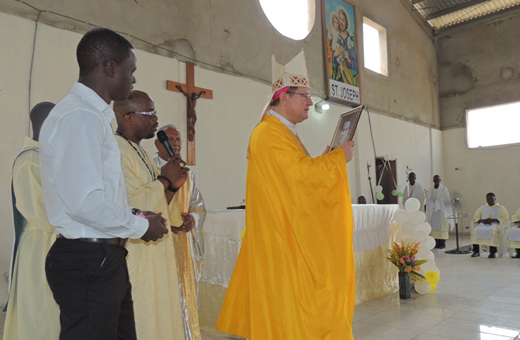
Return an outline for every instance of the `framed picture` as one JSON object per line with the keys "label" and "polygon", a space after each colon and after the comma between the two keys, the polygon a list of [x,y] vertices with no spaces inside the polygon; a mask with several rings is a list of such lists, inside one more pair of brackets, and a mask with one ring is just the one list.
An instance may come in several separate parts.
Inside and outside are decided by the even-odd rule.
{"label": "framed picture", "polygon": [[358,46],[355,11],[355,5],[349,1],[343,0],[322,0],[322,22],[327,90],[327,99],[339,102],[345,102],[351,104],[361,104],[361,99],[360,78],[358,60]]}
{"label": "framed picture", "polygon": [[343,143],[348,140],[353,140],[354,135],[362,112],[364,107],[365,106],[361,105],[351,110],[346,112],[341,115],[331,142],[330,144],[331,150],[336,148]]}

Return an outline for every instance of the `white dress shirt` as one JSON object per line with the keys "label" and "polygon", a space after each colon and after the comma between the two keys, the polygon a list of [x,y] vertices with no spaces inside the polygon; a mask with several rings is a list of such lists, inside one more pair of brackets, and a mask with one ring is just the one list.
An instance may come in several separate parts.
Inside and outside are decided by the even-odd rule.
{"label": "white dress shirt", "polygon": [[127,194],[121,164],[121,154],[110,123],[114,116],[113,110],[95,91],[80,83],[75,83],[70,92],[51,112],[42,127],[39,140],[40,146],[41,179],[47,214],[50,222],[55,226],[55,233],[61,234],[67,238],[139,238],[148,230],[148,220],[133,215],[127,201]]}

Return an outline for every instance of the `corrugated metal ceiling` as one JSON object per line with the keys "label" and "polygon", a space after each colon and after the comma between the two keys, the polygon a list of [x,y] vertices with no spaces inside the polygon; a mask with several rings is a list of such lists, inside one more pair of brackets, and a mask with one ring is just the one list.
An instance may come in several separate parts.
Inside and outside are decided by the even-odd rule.
{"label": "corrugated metal ceiling", "polygon": [[431,25],[434,32],[438,32],[443,29],[456,25],[464,23],[496,13],[512,9],[520,5],[520,0],[409,0],[418,13]]}

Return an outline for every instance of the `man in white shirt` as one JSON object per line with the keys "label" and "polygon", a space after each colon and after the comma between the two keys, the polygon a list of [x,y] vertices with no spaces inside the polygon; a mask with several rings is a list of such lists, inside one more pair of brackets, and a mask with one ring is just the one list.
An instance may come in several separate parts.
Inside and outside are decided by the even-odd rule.
{"label": "man in white shirt", "polygon": [[416,182],[416,174],[413,172],[411,172],[408,177],[409,182],[406,186],[404,190],[403,197],[403,205],[410,198],[415,198],[419,200],[420,204],[420,210],[424,212],[424,202],[426,197],[424,189],[420,183]]}
{"label": "man in white shirt", "polygon": [[136,69],[136,56],[132,46],[126,39],[112,31],[100,28],[88,31],[77,46],[77,56],[80,72],[78,81],[73,86],[70,93],[56,105],[45,122],[40,133],[42,186],[48,218],[58,235],[46,258],[46,270],[47,280],[60,309],[61,339],[136,339],[131,290],[125,258],[127,253],[124,247],[127,238],[149,240],[156,240],[168,232],[164,218],[149,211],[144,219],[131,213],[141,213],[128,206],[124,177],[121,167],[121,155],[110,124],[115,114],[109,105],[113,100],[125,100],[129,95],[135,81],[133,74]]}

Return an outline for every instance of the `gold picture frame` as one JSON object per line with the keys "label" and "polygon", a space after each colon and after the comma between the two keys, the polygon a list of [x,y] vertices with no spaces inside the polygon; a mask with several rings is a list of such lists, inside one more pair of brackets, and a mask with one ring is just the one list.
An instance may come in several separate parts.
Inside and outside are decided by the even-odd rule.
{"label": "gold picture frame", "polygon": [[331,141],[330,146],[331,150],[336,148],[343,143],[348,140],[353,140],[354,135],[356,131],[359,120],[364,107],[363,105],[357,107],[342,114],[339,119],[337,126]]}

